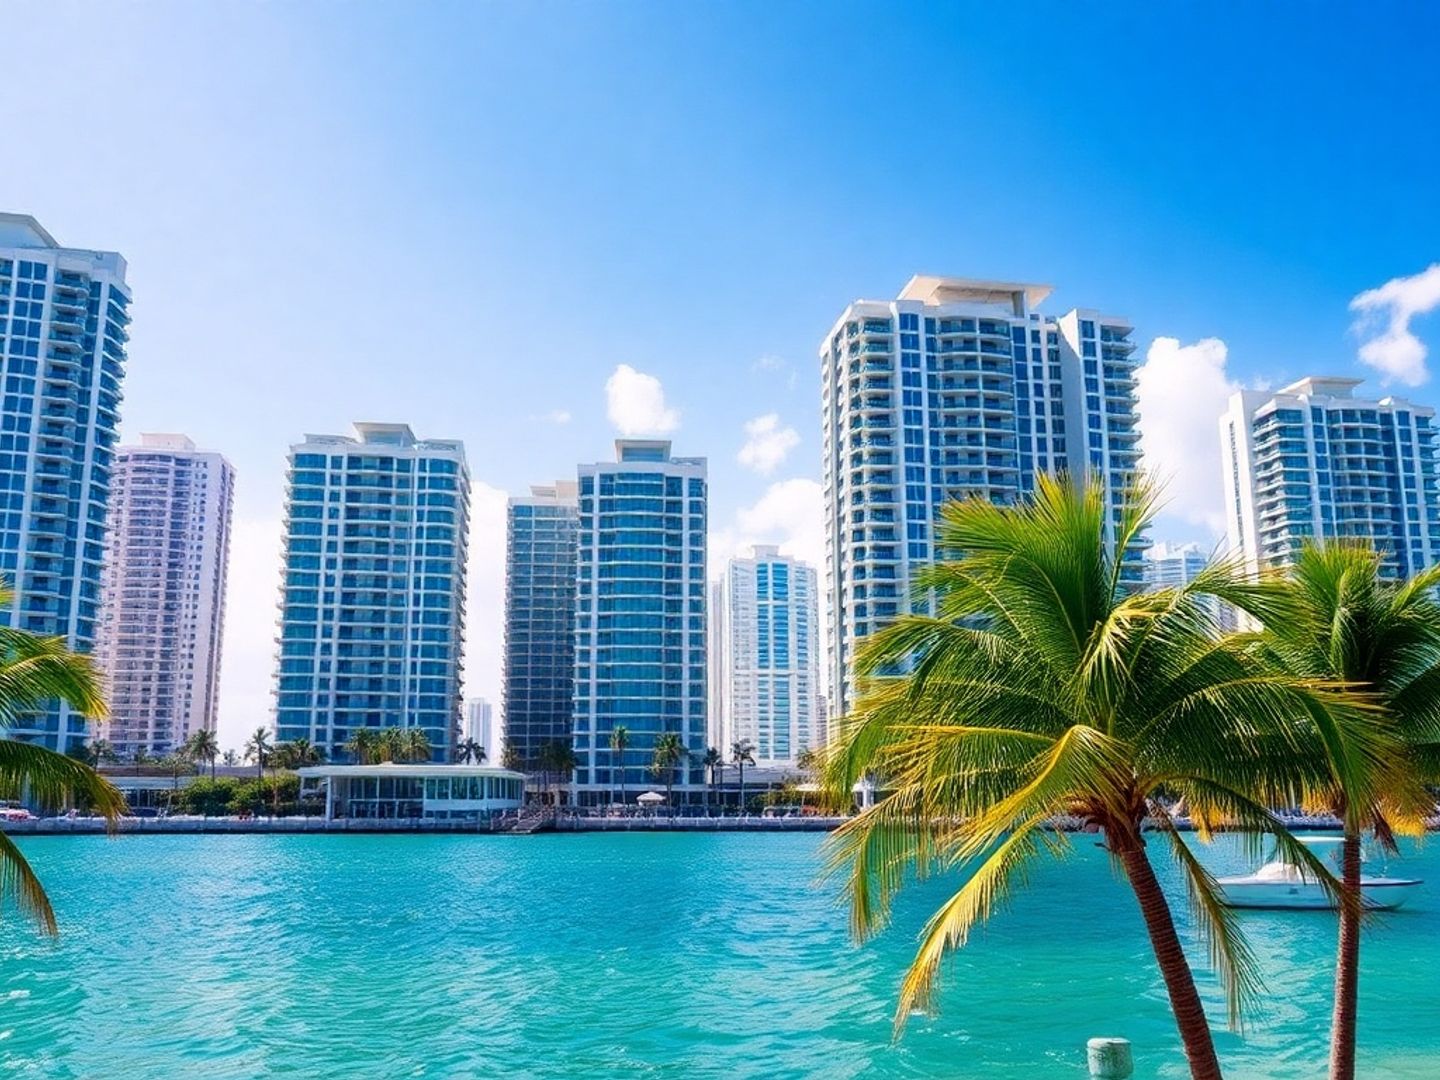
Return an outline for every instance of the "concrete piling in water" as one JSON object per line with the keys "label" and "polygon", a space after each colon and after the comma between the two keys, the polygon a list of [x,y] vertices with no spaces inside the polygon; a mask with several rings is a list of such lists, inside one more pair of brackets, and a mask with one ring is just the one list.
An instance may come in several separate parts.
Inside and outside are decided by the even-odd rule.
{"label": "concrete piling in water", "polygon": [[1106,1080],[1124,1080],[1133,1074],[1133,1061],[1131,1045],[1128,1039],[1109,1037],[1097,1037],[1087,1041],[1087,1054],[1090,1077]]}

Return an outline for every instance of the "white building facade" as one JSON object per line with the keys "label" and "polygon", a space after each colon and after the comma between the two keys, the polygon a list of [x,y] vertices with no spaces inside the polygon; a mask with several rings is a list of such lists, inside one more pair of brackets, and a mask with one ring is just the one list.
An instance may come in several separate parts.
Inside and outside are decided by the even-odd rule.
{"label": "white building facade", "polygon": [[499,745],[494,725],[494,712],[492,704],[484,697],[467,700],[465,708],[465,718],[464,737],[479,744],[486,752],[487,760],[499,757]]}
{"label": "white building facade", "polygon": [[723,651],[725,683],[721,751],[728,759],[732,745],[743,740],[751,744],[758,767],[793,768],[802,752],[819,748],[824,738],[820,713],[818,585],[816,571],[804,562],[780,555],[776,547],[757,545],[749,559],[730,559],[724,578],[725,634],[723,641],[712,641],[712,649]]}
{"label": "white building facade", "polygon": [[102,611],[95,657],[106,682],[109,715],[99,724],[99,733],[123,759],[141,752],[158,757],[179,749],[196,731],[215,731],[234,491],[234,469],[221,454],[200,450],[184,435],[142,434],[140,444],[118,449],[112,476]]}
{"label": "white building facade", "polygon": [[[827,659],[831,711],[840,716],[851,706],[851,668],[857,643],[910,608],[913,572],[935,559],[935,515],[946,502],[973,496],[1009,506],[1033,489],[1039,473],[1099,478],[1104,488],[1111,542],[1127,488],[1134,482],[1139,462],[1134,394],[1132,329],[1127,319],[1078,308],[1056,318],[1034,310],[1052,292],[1049,286],[916,275],[895,300],[855,301],[844,310],[820,345],[826,530]],[[1143,542],[1125,550],[1125,580],[1138,584]],[[916,610],[928,610],[929,600],[920,597]]]}
{"label": "white building facade", "polygon": [[1272,393],[1246,390],[1234,394],[1220,423],[1229,544],[1251,570],[1286,565],[1305,541],[1344,538],[1371,540],[1383,554],[1387,574],[1405,578],[1440,559],[1440,503],[1437,499],[1434,409],[1394,397],[1371,399],[1355,397],[1356,379],[1310,377]]}
{"label": "white building facade", "polygon": [[[657,741],[665,734],[678,735],[685,754],[672,776],[678,799],[703,788],[707,727],[707,466],[704,458],[673,457],[668,440],[621,439],[616,441],[616,461],[579,466],[579,527],[575,646],[574,719],[575,785],[581,803],[607,803],[622,786],[633,792],[648,784],[665,784],[651,772]],[[628,748],[620,755],[611,748],[611,733],[622,725],[628,733]]]}
{"label": "white building facade", "polygon": [[457,440],[418,439],[405,424],[356,423],[354,436],[311,435],[291,448],[284,541],[280,652],[276,683],[276,735],[281,742],[304,737],[341,761],[348,741],[358,729],[420,728],[428,738],[433,762],[449,762],[461,719],[461,686],[470,480],[462,443]]}
{"label": "white building facade", "polygon": [[[0,621],[25,630],[63,638],[75,651],[92,652],[98,628],[105,531],[125,363],[131,300],[124,258],[117,253],[62,247],[32,216],[0,212],[0,357],[3,361],[5,389],[0,405],[0,574],[14,594],[0,613]],[[15,717],[2,734],[63,752],[84,742],[92,734],[88,720],[58,701],[42,711]]]}

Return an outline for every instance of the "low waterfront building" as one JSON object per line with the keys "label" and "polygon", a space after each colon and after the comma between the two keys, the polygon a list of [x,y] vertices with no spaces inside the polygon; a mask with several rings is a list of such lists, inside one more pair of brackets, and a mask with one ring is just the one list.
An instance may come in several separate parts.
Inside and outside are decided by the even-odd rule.
{"label": "low waterfront building", "polygon": [[302,795],[323,788],[326,820],[345,818],[372,819],[476,820],[489,817],[493,811],[516,810],[523,804],[525,781],[523,773],[491,766],[405,764],[386,763],[374,765],[324,765],[299,769]]}

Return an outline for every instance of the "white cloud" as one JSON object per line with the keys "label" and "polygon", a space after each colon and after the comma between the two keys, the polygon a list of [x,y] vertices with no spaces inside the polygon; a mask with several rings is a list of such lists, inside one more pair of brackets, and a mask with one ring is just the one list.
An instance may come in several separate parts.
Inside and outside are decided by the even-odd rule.
{"label": "white cloud", "polygon": [[770,475],[777,468],[800,441],[800,436],[793,427],[781,427],[778,413],[769,413],[745,422],[744,429],[747,439],[736,457],[740,464],[762,475]]}
{"label": "white cloud", "polygon": [[1183,347],[1176,338],[1160,337],[1152,341],[1143,364],[1136,370],[1138,423],[1145,469],[1164,486],[1165,508],[1191,523],[1205,526],[1218,536],[1225,528],[1218,421],[1231,395],[1241,387],[1226,374],[1227,348],[1223,341],[1211,337]]}
{"label": "white cloud", "polygon": [[544,415],[543,419],[555,425],[565,425],[570,423],[572,419],[572,415],[569,410],[561,409],[555,409]]}
{"label": "white cloud", "polygon": [[737,510],[731,523],[710,536],[711,575],[717,577],[723,572],[725,562],[733,556],[747,556],[755,543],[779,545],[781,553],[803,560],[819,570],[823,568],[825,545],[823,491],[817,480],[795,478],[772,483],[756,503]]}
{"label": "white cloud", "polygon": [[1352,328],[1356,334],[1370,338],[1359,349],[1360,361],[1382,373],[1385,382],[1396,380],[1412,387],[1428,381],[1427,348],[1410,330],[1412,317],[1425,314],[1440,307],[1440,262],[1419,273],[1409,277],[1395,278],[1376,288],[1362,292],[1353,298],[1349,306],[1358,316]]}
{"label": "white cloud", "polygon": [[660,435],[676,430],[680,422],[679,412],[666,404],[663,387],[658,378],[641,372],[626,364],[619,364],[606,382],[607,414],[611,422],[622,435]]}

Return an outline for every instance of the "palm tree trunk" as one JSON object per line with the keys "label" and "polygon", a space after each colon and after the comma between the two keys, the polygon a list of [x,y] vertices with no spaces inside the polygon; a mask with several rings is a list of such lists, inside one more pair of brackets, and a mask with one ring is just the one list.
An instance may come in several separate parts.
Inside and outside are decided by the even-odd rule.
{"label": "palm tree trunk", "polygon": [[1342,873],[1343,891],[1339,913],[1339,935],[1336,965],[1329,1075],[1331,1080],[1354,1080],[1355,1062],[1357,1030],[1359,958],[1362,904],[1361,887],[1361,840],[1358,831],[1347,827],[1342,852]]}
{"label": "palm tree trunk", "polygon": [[1171,911],[1138,835],[1129,833],[1123,828],[1106,830],[1107,840],[1120,857],[1138,902],[1167,991],[1193,1080],[1223,1080],[1210,1029],[1191,971],[1176,931]]}

